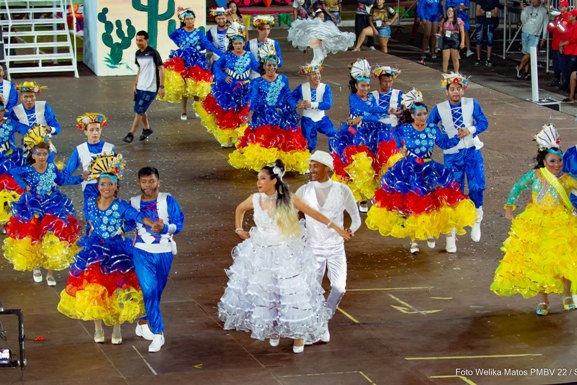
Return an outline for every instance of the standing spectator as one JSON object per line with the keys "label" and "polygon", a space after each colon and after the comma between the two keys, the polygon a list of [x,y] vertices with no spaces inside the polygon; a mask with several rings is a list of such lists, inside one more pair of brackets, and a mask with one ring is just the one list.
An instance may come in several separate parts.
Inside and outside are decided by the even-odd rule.
{"label": "standing spectator", "polygon": [[442,71],[447,74],[448,70],[448,64],[450,57],[452,60],[454,72],[458,73],[460,65],[459,61],[460,57],[459,50],[465,48],[465,40],[464,23],[461,19],[457,17],[457,12],[450,6],[447,10],[447,14],[441,25],[442,47]]}
{"label": "standing spectator", "polygon": [[398,15],[392,7],[386,6],[384,0],[377,0],[375,6],[373,6],[369,20],[370,25],[362,30],[361,34],[353,51],[360,51],[360,48],[367,36],[372,37],[378,37],[380,42],[381,50],[384,53],[388,53],[388,41],[391,35],[391,25],[395,22],[398,17]]}
{"label": "standing spectator", "polygon": [[233,1],[235,0],[230,0],[227,4],[227,19],[229,23],[235,22],[235,21],[241,24],[244,24],[243,18],[239,8],[237,4]]}
{"label": "standing spectator", "polygon": [[302,20],[303,19],[307,19],[313,16],[313,10],[317,8],[316,5],[317,1],[305,0],[293,0],[293,21],[298,19]]}
{"label": "standing spectator", "polygon": [[492,67],[492,62],[491,58],[492,54],[495,24],[494,20],[498,17],[499,8],[498,10],[499,0],[478,0],[476,8],[477,34],[477,45],[476,49],[477,59],[474,65],[479,66],[482,64],[481,59],[481,49],[483,42],[486,42],[487,50],[487,59],[485,65],[488,67]]}
{"label": "standing spectator", "polygon": [[561,1],[559,5],[560,14],[555,17],[548,25],[547,30],[552,35],[551,46],[551,57],[553,62],[554,76],[550,86],[557,86],[561,84],[561,62],[559,49],[561,40],[566,30],[567,19],[568,13],[567,14],[569,3],[566,1]]}
{"label": "standing spectator", "polygon": [[[355,17],[355,33],[358,39],[365,28],[370,26],[370,14],[371,8],[375,1],[376,0],[359,0],[357,4],[356,12]],[[368,37],[366,44],[369,49],[374,50],[374,41],[373,37]]]}
{"label": "standing spectator", "polygon": [[465,45],[467,49],[466,53],[466,57],[470,57],[474,54],[471,49],[470,36],[469,37],[470,24],[468,12],[470,8],[470,0],[446,0],[445,4],[445,8],[447,11],[450,6],[456,11],[458,18],[464,22],[464,29]]}
{"label": "standing spectator", "polygon": [[164,97],[164,71],[162,59],[157,51],[148,45],[148,33],[145,31],[138,31],[136,38],[136,44],[138,48],[135,61],[138,69],[134,86],[134,108],[135,116],[129,133],[123,139],[124,142],[131,143],[138,128],[142,124],[144,129],[138,140],[145,140],[153,133],[148,118],[147,111],[157,94]]}
{"label": "standing spectator", "polygon": [[531,5],[527,7],[524,2],[521,2],[521,7],[522,11],[521,15],[522,29],[522,51],[524,54],[520,64],[516,68],[516,78],[519,79],[523,78],[527,80],[530,76],[529,70],[530,62],[530,47],[537,47],[539,43],[539,36],[543,35],[540,44],[541,49],[544,45],[547,34],[548,14],[547,9],[541,5],[541,0],[532,0]]}
{"label": "standing spectator", "polygon": [[420,0],[417,5],[417,18],[423,26],[422,55],[420,62],[421,64],[425,64],[426,53],[430,51],[431,59],[436,59],[436,37],[434,32],[438,30],[438,24],[441,20],[443,16],[443,9],[441,0]]}
{"label": "standing spectator", "polygon": [[561,40],[559,46],[559,50],[561,61],[561,72],[562,72],[560,88],[565,91],[569,91],[569,80],[573,71],[577,70],[577,30],[575,22],[577,19],[577,10],[572,10],[567,13],[567,22],[565,26],[567,30],[561,37]]}
{"label": "standing spectator", "polygon": [[342,0],[321,0],[320,6],[333,22],[337,26],[341,21],[341,6]]}

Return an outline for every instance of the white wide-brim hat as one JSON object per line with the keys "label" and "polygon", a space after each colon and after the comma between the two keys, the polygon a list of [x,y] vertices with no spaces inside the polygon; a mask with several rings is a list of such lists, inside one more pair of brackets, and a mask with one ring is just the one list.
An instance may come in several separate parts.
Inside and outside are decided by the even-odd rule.
{"label": "white wide-brim hat", "polygon": [[328,167],[332,170],[334,170],[333,158],[332,157],[329,153],[325,152],[326,151],[316,150],[309,159],[309,161],[315,161],[320,163]]}

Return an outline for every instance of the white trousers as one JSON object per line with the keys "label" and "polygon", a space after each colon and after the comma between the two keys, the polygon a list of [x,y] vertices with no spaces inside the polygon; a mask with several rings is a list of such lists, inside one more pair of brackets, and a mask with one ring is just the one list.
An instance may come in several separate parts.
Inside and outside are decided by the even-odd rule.
{"label": "white trousers", "polygon": [[345,293],[347,273],[347,265],[344,244],[334,245],[312,246],[313,253],[317,260],[317,278],[321,285],[326,271],[330,282],[331,290],[327,299],[327,307],[332,311],[333,316],[337,307]]}

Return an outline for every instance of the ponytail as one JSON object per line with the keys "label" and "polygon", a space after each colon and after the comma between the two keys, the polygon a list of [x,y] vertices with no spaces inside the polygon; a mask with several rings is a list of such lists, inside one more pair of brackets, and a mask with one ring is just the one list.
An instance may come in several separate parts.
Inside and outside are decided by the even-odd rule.
{"label": "ponytail", "polygon": [[298,235],[300,231],[297,212],[292,203],[289,187],[287,183],[282,179],[285,173],[285,168],[283,162],[278,158],[273,166],[266,166],[261,170],[266,170],[271,179],[276,179],[275,187],[277,196],[276,203],[276,223],[282,233],[288,237],[292,237]]}

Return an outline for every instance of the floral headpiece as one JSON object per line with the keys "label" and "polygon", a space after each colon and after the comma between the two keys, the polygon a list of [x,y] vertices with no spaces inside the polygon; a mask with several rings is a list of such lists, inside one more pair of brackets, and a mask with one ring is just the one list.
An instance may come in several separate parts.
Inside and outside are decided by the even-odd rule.
{"label": "floral headpiece", "polygon": [[252,23],[254,27],[257,27],[261,24],[267,24],[271,26],[271,27],[274,26],[274,16],[270,15],[258,15],[253,18],[253,22]]}
{"label": "floral headpiece", "polygon": [[325,68],[322,66],[322,62],[318,64],[316,64],[310,63],[300,67],[300,72],[303,74],[310,74],[314,72],[320,72]]}
{"label": "floral headpiece", "polygon": [[27,132],[23,139],[24,146],[26,150],[30,150],[37,145],[44,142],[49,142],[51,137],[50,133],[48,133],[45,126],[35,125]]}
{"label": "floral headpiece", "polygon": [[223,7],[218,7],[210,9],[210,16],[214,17],[219,16],[224,16],[229,12]]}
{"label": "floral headpiece", "polygon": [[47,86],[41,86],[35,82],[33,81],[26,81],[22,83],[21,83],[16,86],[16,89],[21,92],[27,92],[40,93],[41,91],[42,90],[47,89]]}
{"label": "floral headpiece", "polygon": [[105,154],[100,154],[95,157],[88,168],[89,173],[90,171],[89,179],[97,179],[104,174],[109,175],[113,177],[112,179],[116,182],[120,179],[122,179],[124,173],[125,163],[121,154],[116,154],[108,153],[110,154],[103,153]]}
{"label": "floral headpiece", "polygon": [[448,74],[442,74],[443,78],[441,81],[442,84],[444,89],[448,88],[450,84],[456,84],[461,85],[464,90],[466,90],[468,86],[469,80],[468,81],[469,78],[457,73],[452,72]]}
{"label": "floral headpiece", "polygon": [[94,112],[87,112],[82,115],[77,117],[76,122],[76,127],[79,129],[84,130],[88,124],[95,123],[99,123],[101,128],[107,126],[107,117],[102,114]]}
{"label": "floral headpiece", "polygon": [[259,56],[261,62],[264,63],[269,60],[272,60],[279,64],[280,60],[277,55],[274,45],[270,44],[264,44],[259,48],[258,53],[258,58]]}
{"label": "floral headpiece", "polygon": [[230,39],[240,39],[245,40],[246,35],[246,31],[245,26],[237,22],[232,22],[228,28],[227,27],[226,36]]}
{"label": "floral headpiece", "polygon": [[394,79],[396,79],[401,72],[402,71],[397,68],[393,68],[389,66],[378,66],[373,72],[374,77],[377,78],[384,75],[385,76],[390,76]]}
{"label": "floral headpiece", "polygon": [[548,152],[556,154],[562,157],[562,152],[557,150],[560,144],[560,137],[555,127],[551,124],[544,124],[542,129],[534,138],[537,144],[539,151],[547,150]]}
{"label": "floral headpiece", "polygon": [[407,109],[411,109],[415,103],[422,103],[424,99],[423,98],[422,92],[413,88],[412,90],[406,93],[402,96],[402,99],[401,104]]}
{"label": "floral headpiece", "polygon": [[178,7],[177,11],[177,15],[180,21],[183,22],[184,22],[186,16],[191,16],[196,19],[194,11],[190,8],[188,8]]}
{"label": "floral headpiece", "polygon": [[370,82],[371,71],[371,67],[368,61],[363,58],[359,58],[352,65],[350,68],[350,73],[353,78],[358,82],[363,81]]}

